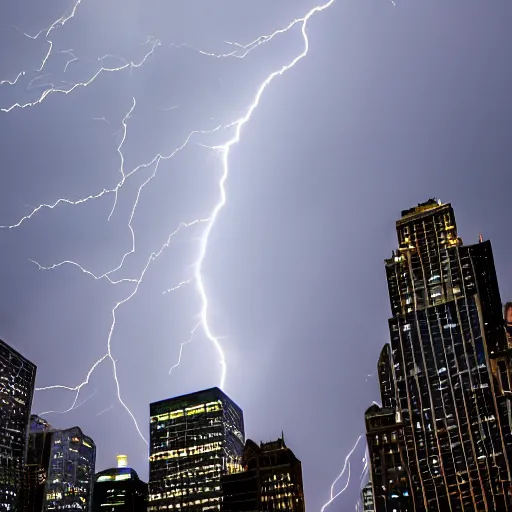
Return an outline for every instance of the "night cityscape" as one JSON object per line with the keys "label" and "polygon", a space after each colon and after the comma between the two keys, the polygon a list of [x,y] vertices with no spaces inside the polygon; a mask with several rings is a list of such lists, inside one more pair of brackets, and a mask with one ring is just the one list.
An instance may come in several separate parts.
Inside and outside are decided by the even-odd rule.
{"label": "night cityscape", "polygon": [[512,246],[508,216],[512,125],[511,2],[378,0],[186,1],[150,0],[21,0],[0,4],[0,119],[2,184],[0,203],[0,512],[481,512],[512,512]]}
{"label": "night cityscape", "polygon": [[[385,262],[392,316],[389,320],[390,342],[383,347],[377,365],[381,405],[374,403],[365,412],[369,481],[361,490],[361,501],[364,512],[411,511],[507,511],[512,509],[512,302],[502,306],[491,245],[481,234],[476,244],[465,245],[458,235],[453,207],[434,198],[403,211],[396,225],[399,246]],[[95,473],[96,446],[77,426],[63,430],[53,428],[46,420],[30,413],[37,367],[4,343],[0,341],[2,393],[0,435],[2,440],[0,493],[2,510],[151,511],[173,510],[243,512],[272,511],[306,511],[300,458],[285,444],[284,433],[278,440],[259,444],[246,438],[243,411],[221,389],[213,388],[149,404],[150,441],[149,448],[149,483],[141,481],[136,471],[128,466],[126,455],[118,455],[118,467]]]}

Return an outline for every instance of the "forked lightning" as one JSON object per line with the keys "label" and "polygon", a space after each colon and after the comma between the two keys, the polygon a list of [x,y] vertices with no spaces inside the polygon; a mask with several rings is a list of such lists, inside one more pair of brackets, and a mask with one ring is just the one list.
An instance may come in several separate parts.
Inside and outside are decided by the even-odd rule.
{"label": "forked lightning", "polygon": [[[117,372],[116,362],[111,351],[111,342],[116,324],[116,311],[136,294],[152,262],[160,256],[180,231],[196,225],[205,225],[200,240],[198,254],[191,277],[162,292],[169,293],[189,284],[194,284],[200,298],[201,306],[197,323],[190,333],[190,338],[181,344],[177,363],[171,367],[169,373],[181,363],[184,346],[190,343],[199,327],[218,352],[220,368],[220,388],[225,386],[227,370],[226,358],[219,340],[212,331],[208,322],[208,299],[203,280],[202,270],[208,247],[209,238],[219,214],[226,203],[226,183],[229,173],[229,159],[231,148],[240,141],[243,127],[248,123],[259,104],[263,94],[272,81],[293,67],[308,54],[309,42],[307,31],[308,22],[316,14],[327,10],[335,1],[330,0],[311,9],[305,16],[295,19],[285,27],[258,38],[246,45],[232,42],[225,42],[234,50],[226,53],[217,54],[194,48],[201,55],[217,58],[244,58],[260,46],[298,26],[303,37],[303,49],[295,58],[270,74],[259,86],[251,103],[242,117],[226,125],[191,132],[181,145],[168,155],[158,154],[150,161],[140,165],[129,171],[125,171],[123,150],[130,116],[136,107],[136,98],[122,121],[122,138],[117,150],[120,160],[119,171],[121,178],[113,189],[104,189],[95,194],[79,199],[61,198],[50,204],[41,204],[14,224],[0,227],[7,229],[17,228],[44,209],[53,209],[62,204],[75,205],[112,195],[113,203],[109,219],[116,208],[119,191],[130,178],[140,170],[153,167],[153,172],[139,187],[127,226],[131,234],[132,242],[130,250],[122,256],[117,266],[106,272],[98,275],[88,270],[75,261],[64,261],[46,267],[34,261],[42,270],[52,270],[64,265],[73,265],[96,280],[105,279],[114,285],[124,282],[130,283],[133,287],[123,300],[118,301],[112,310],[112,320],[106,343],[106,351],[92,366],[81,383],[75,386],[55,385],[38,388],[39,391],[61,388],[74,392],[74,399],[67,412],[85,403],[77,403],[82,388],[88,384],[92,374],[99,365],[108,359],[112,365],[118,400],[131,417],[140,436],[147,444],[136,419],[122,398]],[[135,234],[131,225],[143,190],[156,176],[161,161],[170,159],[197,137],[228,129],[234,130],[234,134],[220,146],[206,146],[220,154],[222,171],[218,184],[219,199],[207,218],[182,222],[169,236],[158,252],[151,254],[138,276],[117,279],[112,275],[121,270],[127,257],[136,251]],[[57,87],[47,84],[39,97],[30,102],[18,102],[0,107],[0,112],[6,114],[15,110],[35,107],[51,95],[58,94],[68,95],[80,87],[88,87],[103,73],[115,73],[140,68],[162,43],[157,38],[149,37],[142,45],[149,45],[150,49],[139,62],[125,62],[117,67],[103,66],[104,61],[115,56],[106,55],[98,59],[100,68],[86,81],[71,84],[67,87]],[[44,38],[48,49],[37,70],[40,75],[33,78],[29,85],[47,74],[42,74],[50,58],[56,53],[68,55],[63,72],[80,60],[72,49],[55,52],[52,34],[76,16],[83,0],[77,0],[72,9],[45,29],[35,35],[23,34],[32,39]],[[322,512],[348,487],[350,480],[350,458],[361,440],[361,435],[347,456],[341,473],[332,484],[330,500],[321,508]],[[16,86],[28,73],[22,69],[14,79],[0,81],[0,86]],[[348,467],[348,477],[345,487],[335,494],[334,487],[343,476]],[[111,123],[105,117],[95,119]],[[172,45],[177,49],[188,45]],[[110,410],[112,406],[98,414]],[[174,106],[165,110],[178,108]]]}

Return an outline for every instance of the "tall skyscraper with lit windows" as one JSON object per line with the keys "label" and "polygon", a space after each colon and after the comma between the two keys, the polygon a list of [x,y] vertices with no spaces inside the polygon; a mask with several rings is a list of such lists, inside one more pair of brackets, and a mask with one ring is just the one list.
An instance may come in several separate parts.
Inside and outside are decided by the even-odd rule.
{"label": "tall skyscraper with lit windows", "polygon": [[7,344],[0,340],[0,511],[13,511],[19,508],[20,491],[24,473],[24,467],[26,459],[27,443],[30,413],[35,384],[36,366]]}
{"label": "tall skyscraper with lit windows", "polygon": [[373,406],[366,413],[371,472],[376,512],[394,510],[401,511],[458,512],[479,511],[498,512],[510,510],[511,467],[504,435],[510,422],[510,402],[504,400],[499,407],[496,367],[492,362],[506,344],[501,302],[490,242],[482,239],[477,244],[465,246],[458,235],[452,206],[436,200],[430,200],[402,213],[397,225],[399,247],[385,263],[392,316],[389,321],[391,344],[382,351],[378,367],[383,407]]}
{"label": "tall skyscraper with lit windows", "polygon": [[226,473],[231,461],[240,459],[245,441],[243,415],[242,410],[225,394],[218,387],[150,404],[149,511],[186,510],[190,512],[219,511],[221,503],[221,476]]}

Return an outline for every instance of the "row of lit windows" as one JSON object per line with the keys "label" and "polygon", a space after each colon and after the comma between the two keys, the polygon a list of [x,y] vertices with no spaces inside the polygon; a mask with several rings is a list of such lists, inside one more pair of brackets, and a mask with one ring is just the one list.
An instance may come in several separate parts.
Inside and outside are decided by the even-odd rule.
{"label": "row of lit windows", "polygon": [[188,447],[183,449],[158,452],[154,454],[149,457],[150,462],[153,462],[157,460],[165,460],[173,458],[185,457],[220,450],[222,447],[222,442],[216,442],[197,446]]}
{"label": "row of lit windows", "polygon": [[188,489],[178,489],[170,491],[163,493],[154,494],[150,495],[150,501],[162,499],[172,499],[184,496],[197,495],[202,493],[213,492],[220,492],[221,487],[217,485],[218,486],[212,486],[198,487],[194,488],[192,492]]}
{"label": "row of lit windows", "polygon": [[162,421],[166,421],[170,419],[174,419],[185,416],[191,416],[207,412],[208,413],[217,412],[222,410],[222,403],[219,399],[219,401],[202,404],[195,406],[168,412],[150,417],[152,422],[156,421],[158,422]]}
{"label": "row of lit windows", "polygon": [[[220,496],[218,497],[213,497],[201,499],[197,499],[192,501],[172,504],[168,504],[167,507],[169,509],[182,509],[187,510],[187,507],[220,503]],[[150,495],[149,502],[158,500],[166,498],[164,496],[160,497],[162,495]],[[148,510],[164,510],[166,507],[159,506],[161,507],[149,507]],[[205,507],[203,510],[207,510]]]}
{"label": "row of lit windows", "polygon": [[212,474],[220,474],[222,466],[219,464],[210,465],[197,467],[191,469],[187,469],[171,473],[165,475],[165,482],[166,486],[174,486],[173,481],[180,480],[184,477],[191,478],[206,477]]}

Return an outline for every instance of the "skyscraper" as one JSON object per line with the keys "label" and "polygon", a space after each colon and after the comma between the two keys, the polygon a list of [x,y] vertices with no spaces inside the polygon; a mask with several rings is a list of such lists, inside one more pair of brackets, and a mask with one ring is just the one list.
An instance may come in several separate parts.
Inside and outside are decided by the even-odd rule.
{"label": "skyscraper", "polygon": [[286,445],[283,437],[273,442],[263,443],[259,446],[251,440],[247,440],[240,463],[240,470],[222,477],[222,491],[223,497],[222,512],[248,512],[271,511],[304,512],[305,508],[304,499],[301,462]]}
{"label": "skyscraper", "polygon": [[[392,316],[389,322],[391,345],[379,370],[383,408],[372,413],[396,419],[389,428],[401,436],[391,447],[393,458],[384,461],[387,474],[402,472],[400,479],[410,491],[411,502],[405,510],[452,511],[508,511],[507,493],[510,485],[510,467],[503,436],[504,414],[498,407],[495,385],[491,369],[491,359],[504,345],[504,335],[501,303],[490,242],[481,240],[476,245],[464,246],[458,235],[452,206],[436,200],[430,200],[402,213],[402,218],[397,222],[398,248],[386,262],[386,271]],[[392,494],[376,468],[371,469],[376,511],[392,510],[393,500],[405,503],[403,494],[397,498]],[[379,454],[380,446],[369,447],[371,460],[383,460]],[[379,496],[384,495],[387,508],[383,508]],[[403,431],[403,450],[400,439]]]}
{"label": "skyscraper", "polygon": [[96,474],[93,495],[93,501],[92,512],[146,512],[147,507],[148,489],[148,485],[139,478],[137,472],[133,469],[127,466],[127,461],[125,456],[118,456],[118,467],[105,470]]}
{"label": "skyscraper", "polygon": [[244,442],[244,427],[242,410],[218,388],[210,389],[150,404],[150,452],[149,511],[172,510],[185,510],[189,512],[216,511],[220,510],[221,494],[221,476],[226,473],[229,462],[241,456]]}
{"label": "skyscraper", "polygon": [[24,463],[26,458],[28,427],[31,407],[35,384],[36,366],[23,357],[16,351],[0,340],[0,511],[14,510],[17,505],[22,479]]}
{"label": "skyscraper", "polygon": [[[89,511],[92,504],[92,497],[96,452],[96,446],[92,439],[84,434],[78,426],[67,429],[55,429],[45,420],[35,415],[31,415],[31,429],[29,441],[29,456],[28,463],[33,466],[35,472],[46,477],[42,482],[42,490],[38,487],[32,488],[32,494],[28,488],[25,503],[38,503],[42,499],[42,510],[67,510],[75,512],[84,511]],[[28,511],[30,505],[25,505]]]}

